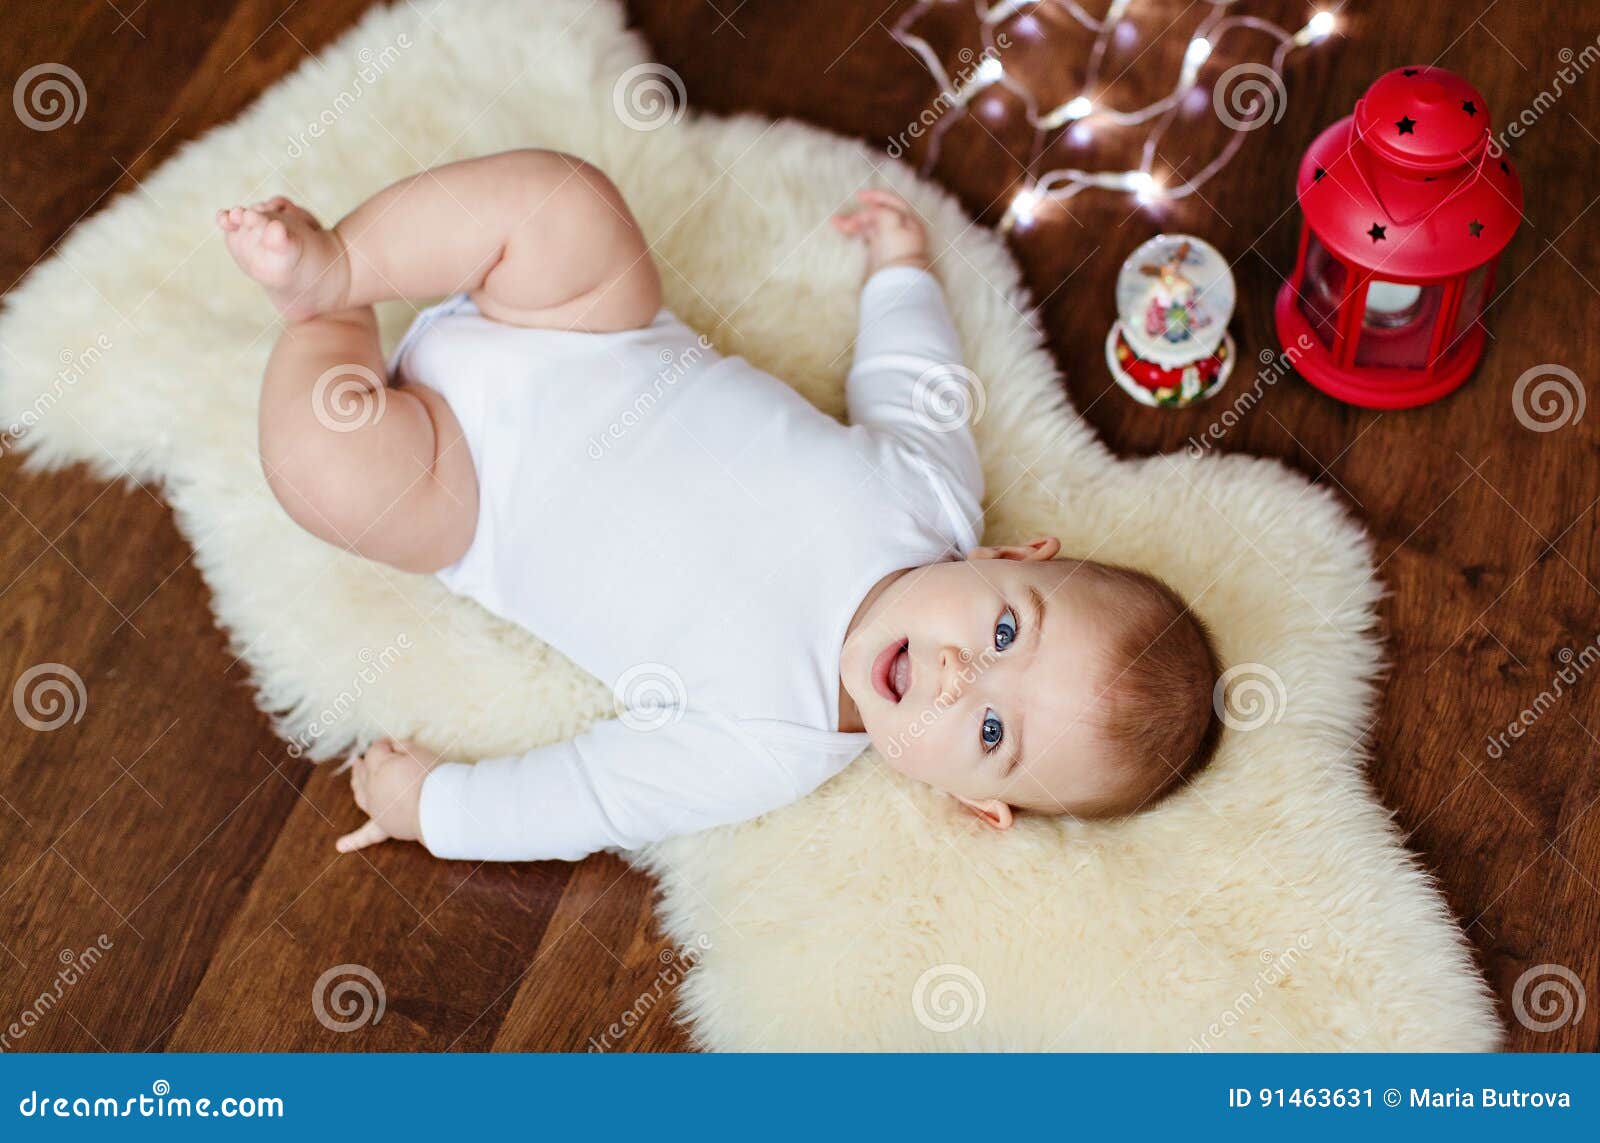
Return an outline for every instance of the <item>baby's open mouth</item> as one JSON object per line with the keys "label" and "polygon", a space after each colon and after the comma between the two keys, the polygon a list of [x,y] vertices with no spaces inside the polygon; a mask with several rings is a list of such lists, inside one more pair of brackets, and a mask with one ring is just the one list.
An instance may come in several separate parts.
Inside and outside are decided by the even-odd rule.
{"label": "baby's open mouth", "polygon": [[912,668],[909,653],[909,639],[901,638],[884,648],[874,662],[872,673],[872,683],[878,694],[891,702],[899,703],[911,685]]}

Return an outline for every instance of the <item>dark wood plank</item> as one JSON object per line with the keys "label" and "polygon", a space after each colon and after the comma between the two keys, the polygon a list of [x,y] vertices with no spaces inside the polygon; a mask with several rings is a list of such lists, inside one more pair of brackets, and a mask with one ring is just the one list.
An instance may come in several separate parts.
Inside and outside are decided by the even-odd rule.
{"label": "dark wood plank", "polygon": [[671,1000],[677,985],[705,950],[694,941],[677,947],[658,934],[651,919],[652,884],[615,858],[594,858],[579,865],[519,986],[493,1045],[496,1050],[590,1051],[684,1050],[690,1045],[686,1029],[673,1018]]}
{"label": "dark wood plank", "polygon": [[[168,1046],[190,1050],[236,1049],[246,1044],[270,1050],[484,1050],[489,1046],[529,957],[556,908],[572,870],[559,863],[507,866],[435,861],[417,846],[390,846],[343,856],[333,850],[335,836],[360,824],[344,779],[325,766],[316,772],[285,823],[262,870],[234,916],[205,978]],[[365,986],[370,996],[384,995],[385,1012],[370,1024],[339,1003],[338,984],[360,974],[337,969],[352,965],[372,974]],[[321,1020],[313,1001],[314,992],[323,1000]]]}
{"label": "dark wood plank", "polygon": [[[63,959],[99,944],[104,955],[25,1038],[29,1049],[79,1046],[138,1049],[158,1043],[198,982],[227,917],[241,896],[295,794],[291,783],[265,781],[251,759],[272,737],[251,705],[204,607],[204,592],[164,509],[144,491],[128,493],[66,475],[17,483],[8,460],[7,486],[25,497],[6,504],[5,566],[16,579],[2,597],[0,667],[8,698],[0,725],[0,784],[8,809],[0,856],[0,934],[8,952],[0,978],[9,1013],[19,1017],[56,986]],[[14,715],[13,695],[29,671],[43,671],[22,693],[33,694],[31,727]],[[44,680],[60,683],[52,703]]]}

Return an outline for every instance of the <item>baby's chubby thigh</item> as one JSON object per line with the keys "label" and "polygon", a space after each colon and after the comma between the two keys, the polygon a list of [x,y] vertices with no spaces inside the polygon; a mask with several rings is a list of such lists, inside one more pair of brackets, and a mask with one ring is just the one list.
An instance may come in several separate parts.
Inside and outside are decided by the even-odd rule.
{"label": "baby's chubby thigh", "polygon": [[369,307],[322,315],[286,326],[274,347],[263,382],[259,421],[260,458],[267,484],[292,520],[325,542],[408,572],[434,572],[469,545],[476,518],[476,481],[458,421],[439,393],[397,384],[385,374],[373,313]]}
{"label": "baby's chubby thigh", "polygon": [[[479,480],[463,426],[450,402],[442,392],[426,383],[401,377],[392,387],[392,391],[413,397],[431,422],[432,438],[431,477],[443,495],[443,515],[466,522],[465,539],[469,543],[477,514]],[[440,535],[441,546],[448,549],[460,538],[460,528],[445,529],[450,535]],[[460,550],[444,562],[453,562],[465,549],[466,543],[460,543]]]}

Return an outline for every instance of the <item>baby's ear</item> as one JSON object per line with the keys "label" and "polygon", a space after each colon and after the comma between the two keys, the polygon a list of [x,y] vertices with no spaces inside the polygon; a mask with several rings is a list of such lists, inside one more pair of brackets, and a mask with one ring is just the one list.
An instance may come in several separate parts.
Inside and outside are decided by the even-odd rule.
{"label": "baby's ear", "polygon": [[953,795],[960,802],[975,816],[986,825],[1001,832],[1012,827],[1014,820],[1014,814],[1011,806],[1000,799],[988,799],[977,801],[957,795]]}
{"label": "baby's ear", "polygon": [[1023,545],[993,546],[985,546],[972,549],[968,554],[967,559],[1006,559],[1022,561],[1033,561],[1054,559],[1060,552],[1060,542],[1056,537],[1047,536],[1036,538]]}

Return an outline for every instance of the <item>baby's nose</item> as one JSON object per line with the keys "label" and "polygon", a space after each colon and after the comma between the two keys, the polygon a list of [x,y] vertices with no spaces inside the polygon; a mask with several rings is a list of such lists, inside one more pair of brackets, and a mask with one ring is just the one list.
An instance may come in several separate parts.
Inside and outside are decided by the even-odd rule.
{"label": "baby's nose", "polygon": [[959,695],[961,683],[961,670],[966,660],[960,649],[952,646],[945,646],[940,649],[939,658],[941,691],[949,695]]}

